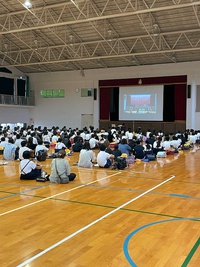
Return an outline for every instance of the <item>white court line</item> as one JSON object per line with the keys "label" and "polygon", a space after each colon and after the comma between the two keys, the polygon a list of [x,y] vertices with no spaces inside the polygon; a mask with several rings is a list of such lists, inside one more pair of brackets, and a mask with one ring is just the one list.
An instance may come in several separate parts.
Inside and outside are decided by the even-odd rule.
{"label": "white court line", "polygon": [[122,172],[118,172],[113,174],[97,180],[84,184],[81,185],[71,189],[65,191],[54,195],[52,195],[46,198],[39,200],[35,202],[30,203],[26,205],[16,208],[12,210],[10,210],[0,214],[0,217],[7,214],[20,210],[33,205],[40,203],[49,199],[51,199],[55,197],[59,196],[68,192],[74,191],[75,190],[92,184],[103,180],[113,176],[115,176],[121,173]]}
{"label": "white court line", "polygon": [[37,254],[31,258],[25,261],[16,267],[22,267],[28,264],[34,260],[38,258],[44,254],[60,245],[78,234],[84,231],[90,227],[94,225],[100,221],[111,215],[117,211],[121,209],[131,203],[145,195],[157,188],[171,180],[175,178],[175,177],[173,174],[171,177],[150,189],[144,192],[136,197],[125,203],[108,213],[104,215],[98,219],[92,222],[84,227],[80,229],[68,236],[51,246],[41,252]]}

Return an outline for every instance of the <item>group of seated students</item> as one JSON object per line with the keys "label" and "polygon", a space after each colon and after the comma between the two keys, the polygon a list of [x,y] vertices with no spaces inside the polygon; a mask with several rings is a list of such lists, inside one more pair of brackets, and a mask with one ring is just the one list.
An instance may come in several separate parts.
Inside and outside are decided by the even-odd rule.
{"label": "group of seated students", "polygon": [[[148,154],[152,154],[156,155],[158,151],[164,151],[172,148],[179,150],[188,140],[194,144],[200,139],[200,131],[188,130],[182,133],[180,131],[176,133],[164,134],[161,130],[157,132],[149,129],[147,132],[143,133],[140,128],[134,132],[130,129],[120,129],[112,127],[107,131],[104,129],[99,130],[92,127],[81,129],[72,129],[65,126],[61,129],[54,126],[50,129],[39,127],[35,128],[32,126],[25,128],[16,127],[13,131],[8,127],[4,129],[0,128],[0,146],[3,151],[3,156],[6,161],[19,159],[21,161],[25,159],[24,155],[30,155],[30,159],[37,157],[39,151],[45,151],[48,155],[49,148],[52,143],[54,145],[56,156],[58,159],[60,151],[64,151],[67,149],[74,152],[79,152],[79,159],[77,163],[79,167],[91,168],[95,164],[100,167],[105,168],[109,168],[112,164],[116,157],[124,155],[138,159],[143,159]],[[54,166],[54,177],[56,172],[56,167],[60,168],[60,160],[55,165],[55,161],[53,161],[52,166]],[[68,177],[70,174],[68,165],[67,169]],[[60,158],[63,158],[63,155],[67,153],[62,152]],[[59,176],[54,181],[59,182]],[[95,153],[95,148],[99,152]],[[40,169],[38,165],[35,169]],[[27,151],[30,153],[25,153]]]}

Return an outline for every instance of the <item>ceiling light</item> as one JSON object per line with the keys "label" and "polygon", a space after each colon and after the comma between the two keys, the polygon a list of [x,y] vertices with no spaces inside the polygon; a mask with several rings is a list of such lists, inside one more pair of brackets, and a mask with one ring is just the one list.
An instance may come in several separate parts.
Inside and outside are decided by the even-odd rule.
{"label": "ceiling light", "polygon": [[113,37],[112,39],[112,30],[109,29],[108,32],[108,41],[112,41]]}
{"label": "ceiling light", "polygon": [[25,0],[24,5],[23,3],[24,7],[25,7],[29,9],[32,8],[32,2],[31,4],[30,0]]}
{"label": "ceiling light", "polygon": [[7,54],[8,50],[8,44],[4,44],[5,52],[3,53]]}
{"label": "ceiling light", "polygon": [[74,45],[74,36],[73,35],[69,35],[69,45],[72,46]]}
{"label": "ceiling light", "polygon": [[35,47],[36,52],[38,49],[38,42],[36,38],[34,41]]}
{"label": "ceiling light", "polygon": [[157,24],[154,24],[153,27],[153,36],[157,36],[159,33],[159,28]]}

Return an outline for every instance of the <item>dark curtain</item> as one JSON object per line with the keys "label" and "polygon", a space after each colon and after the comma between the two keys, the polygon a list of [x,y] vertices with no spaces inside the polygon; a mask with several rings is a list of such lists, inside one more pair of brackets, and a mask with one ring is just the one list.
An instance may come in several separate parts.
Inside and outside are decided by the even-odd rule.
{"label": "dark curtain", "polygon": [[26,88],[25,89],[26,81],[22,79],[18,79],[17,82],[17,95],[20,96],[25,96],[25,92]]}
{"label": "dark curtain", "polygon": [[113,87],[115,88],[111,88],[110,93],[110,120],[113,121],[118,121],[119,119],[119,87]]}
{"label": "dark curtain", "polygon": [[186,120],[186,107],[187,87],[185,84],[178,84],[176,85],[175,86],[175,120]]}
{"label": "dark curtain", "polygon": [[0,77],[0,94],[9,95],[14,95],[14,79],[2,77]]}
{"label": "dark curtain", "polygon": [[175,85],[164,85],[164,91],[163,98],[164,96],[163,103],[163,121],[166,122],[174,122],[175,118],[175,110],[174,106],[175,102],[174,100],[175,92]]}

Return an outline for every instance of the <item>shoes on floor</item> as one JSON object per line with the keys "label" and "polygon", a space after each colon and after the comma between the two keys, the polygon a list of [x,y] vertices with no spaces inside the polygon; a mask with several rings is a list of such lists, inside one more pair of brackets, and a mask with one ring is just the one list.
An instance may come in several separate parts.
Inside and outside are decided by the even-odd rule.
{"label": "shoes on floor", "polygon": [[95,167],[99,167],[99,165],[98,164],[94,164]]}

